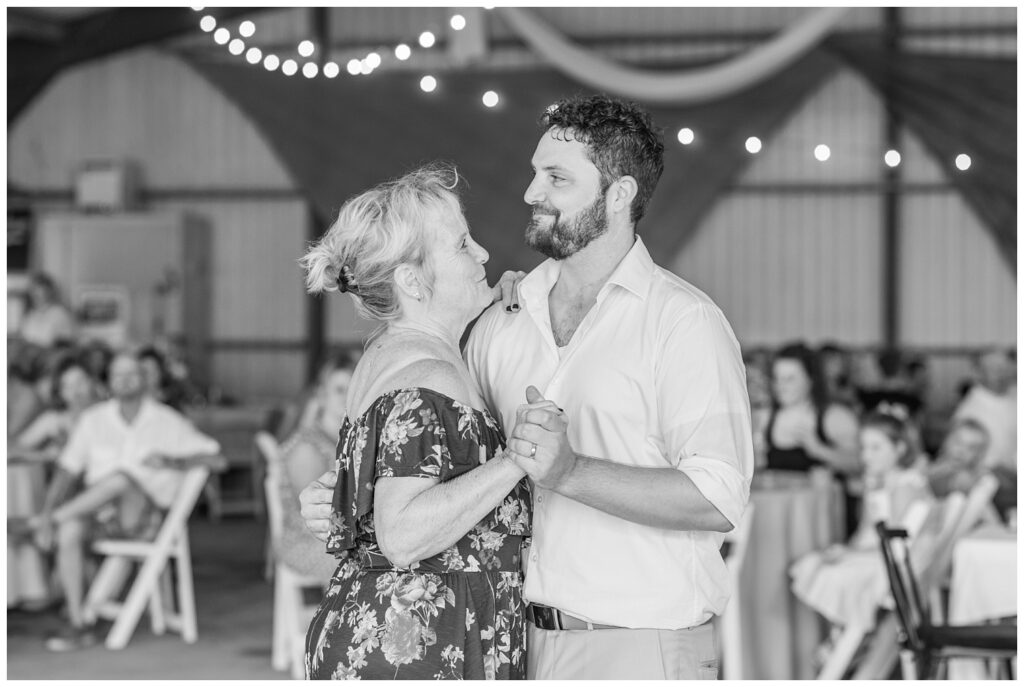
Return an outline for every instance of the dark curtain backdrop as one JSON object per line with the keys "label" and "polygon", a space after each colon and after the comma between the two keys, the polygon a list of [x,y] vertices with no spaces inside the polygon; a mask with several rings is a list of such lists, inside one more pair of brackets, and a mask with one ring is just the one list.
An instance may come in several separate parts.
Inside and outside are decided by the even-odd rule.
{"label": "dark curtain backdrop", "polygon": [[[530,269],[541,258],[523,245],[522,237],[529,211],[521,197],[531,176],[529,162],[540,133],[536,120],[550,102],[585,89],[552,70],[486,74],[469,71],[443,74],[435,93],[422,93],[415,74],[380,74],[354,79],[344,74],[333,80],[288,77],[247,66],[190,62],[191,66],[235,102],[259,129],[313,205],[325,230],[346,198],[429,160],[446,159],[456,163],[469,184],[465,197],[468,220],[476,236],[492,254],[488,269],[492,278],[509,268]],[[665,174],[638,229],[658,263],[669,264],[718,197],[735,180],[752,158],[742,145],[748,136],[757,135],[770,147],[772,134],[836,67],[847,62],[880,88],[891,82],[895,107],[909,128],[921,138],[997,240],[1002,253],[1016,271],[1016,65],[1010,60],[902,55],[889,61],[878,39],[830,39],[825,49],[817,50],[766,82],[715,103],[690,107],[650,107],[656,122],[665,129]],[[480,95],[490,88],[502,94],[502,104],[491,110],[482,107]],[[683,125],[692,128],[698,137],[690,147],[677,144],[676,133]],[[970,153],[974,164],[966,174],[951,166],[956,153]]]}
{"label": "dark curtain backdrop", "polygon": [[[1016,168],[1017,111],[1016,61],[1008,59],[934,56],[902,53],[890,60],[880,40],[872,38],[832,40],[828,44],[882,93],[890,89],[894,110],[920,139],[993,236],[1004,258],[1016,275],[1016,244],[1017,173]],[[963,173],[955,168],[954,159],[961,152],[972,157],[972,166]]]}
{"label": "dark curtain backdrop", "polygon": [[[492,278],[509,268],[530,269],[542,259],[522,243],[529,212],[522,196],[531,178],[530,160],[541,132],[536,121],[547,106],[562,96],[586,90],[553,71],[483,74],[470,71],[443,74],[436,92],[426,95],[418,88],[419,74],[381,74],[355,79],[344,74],[333,80],[288,77],[247,66],[193,62],[189,64],[241,108],[262,133],[293,176],[297,187],[311,200],[325,228],[346,198],[429,160],[446,159],[456,163],[469,184],[464,200],[472,231],[492,255],[487,269]],[[752,134],[765,140],[836,66],[829,55],[815,52],[774,78],[736,96],[706,106],[682,108],[651,107],[655,122],[665,129],[666,152],[665,173],[638,229],[658,262],[670,262],[724,188],[740,174],[750,158],[742,142]],[[480,97],[489,88],[503,94],[499,108],[483,108]],[[677,130],[687,125],[699,138],[686,148],[676,141]]]}

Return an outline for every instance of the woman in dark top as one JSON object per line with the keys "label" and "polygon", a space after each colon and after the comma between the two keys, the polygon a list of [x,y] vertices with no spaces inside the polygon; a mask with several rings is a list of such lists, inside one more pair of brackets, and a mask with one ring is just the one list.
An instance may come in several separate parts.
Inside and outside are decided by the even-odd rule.
{"label": "woman in dark top", "polygon": [[352,293],[359,311],[382,324],[353,372],[337,454],[337,477],[327,550],[340,560],[306,636],[306,675],[314,679],[524,679],[526,671],[524,602],[521,593],[520,560],[530,532],[531,498],[524,472],[504,453],[505,439],[483,402],[461,356],[459,340],[468,323],[494,300],[483,266],[489,254],[471,239],[455,188],[459,178],[453,168],[433,167],[418,170],[347,201],[334,225],[303,259],[309,291],[339,290]]}
{"label": "woman in dark top", "polygon": [[814,352],[803,344],[790,344],[777,351],[772,367],[772,384],[773,394],[772,411],[765,430],[766,460],[768,469],[806,472],[817,466],[829,469],[841,482],[844,490],[847,534],[851,534],[857,527],[859,503],[850,493],[847,476],[859,474],[862,469],[858,454],[858,418],[847,406],[829,401],[827,388],[820,380],[818,364]]}
{"label": "woman in dark top", "polygon": [[861,468],[857,453],[858,420],[853,412],[846,406],[828,401],[827,390],[820,381],[814,352],[802,344],[789,344],[777,352],[772,365],[772,411],[766,426],[767,468],[772,469],[806,471],[815,466],[826,467],[839,474],[858,473]]}

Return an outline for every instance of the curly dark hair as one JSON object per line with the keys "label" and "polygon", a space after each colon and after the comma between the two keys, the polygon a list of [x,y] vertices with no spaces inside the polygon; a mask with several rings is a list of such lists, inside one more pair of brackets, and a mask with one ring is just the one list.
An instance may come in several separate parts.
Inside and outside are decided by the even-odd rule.
{"label": "curly dark hair", "polygon": [[622,176],[628,175],[636,178],[638,190],[631,207],[631,218],[635,225],[641,218],[664,170],[662,131],[653,125],[650,114],[634,103],[618,100],[603,94],[586,96],[579,95],[563,99],[548,107],[539,120],[544,130],[570,130],[574,138],[585,145],[588,157],[600,172],[603,191]]}
{"label": "curly dark hair", "polygon": [[[773,358],[773,362],[782,359],[793,360],[797,362],[803,367],[811,382],[811,400],[816,410],[820,413],[825,411],[830,404],[827,388],[822,377],[820,361],[818,355],[802,341],[796,341],[784,345],[777,350]],[[777,409],[778,404],[773,393],[773,407]]]}

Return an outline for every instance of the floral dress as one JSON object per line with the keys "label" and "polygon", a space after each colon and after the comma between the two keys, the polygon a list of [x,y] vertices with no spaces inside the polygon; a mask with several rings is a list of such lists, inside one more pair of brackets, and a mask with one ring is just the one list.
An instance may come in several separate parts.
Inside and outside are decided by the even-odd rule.
{"label": "floral dress", "polygon": [[421,477],[449,481],[493,458],[506,443],[500,429],[490,415],[427,388],[410,388],[382,394],[358,419],[343,422],[338,449],[338,478],[333,501],[332,525],[326,548],[341,560],[306,635],[306,677],[313,679],[525,679],[525,606],[521,593],[520,559],[530,531],[531,499],[527,480],[520,481],[500,504],[460,540],[445,551],[404,568],[395,567],[381,552],[375,536],[373,518],[373,485],[378,477]]}

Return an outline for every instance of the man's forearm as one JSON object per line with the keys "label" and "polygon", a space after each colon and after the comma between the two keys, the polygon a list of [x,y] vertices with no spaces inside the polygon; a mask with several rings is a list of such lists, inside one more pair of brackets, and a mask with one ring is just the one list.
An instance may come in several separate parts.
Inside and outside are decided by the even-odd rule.
{"label": "man's forearm", "polygon": [[734,527],[700,491],[686,474],[673,468],[643,468],[623,465],[577,454],[575,466],[556,489],[559,494],[628,521],[661,529],[728,532]]}

